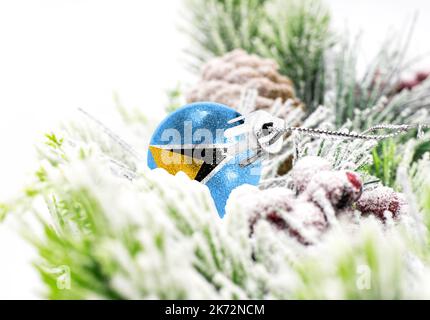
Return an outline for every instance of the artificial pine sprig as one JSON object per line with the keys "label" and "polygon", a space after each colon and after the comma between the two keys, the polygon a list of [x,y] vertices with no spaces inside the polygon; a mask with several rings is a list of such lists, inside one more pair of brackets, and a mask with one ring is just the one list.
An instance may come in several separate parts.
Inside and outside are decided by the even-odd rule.
{"label": "artificial pine sprig", "polygon": [[266,17],[265,5],[272,0],[187,0],[186,4],[189,12],[186,16],[189,26],[185,29],[193,42],[195,47],[188,52],[192,58],[193,66],[197,68],[211,57],[222,55],[237,48],[241,48],[251,53],[254,52],[256,39],[259,38],[262,31],[262,25],[266,22]]}
{"label": "artificial pine sprig", "polygon": [[257,52],[263,56],[274,59],[279,65],[281,73],[289,76],[294,82],[297,96],[304,102],[309,112],[314,111],[323,101],[325,89],[326,65],[326,53],[333,43],[332,34],[329,29],[330,15],[327,9],[320,1],[310,0],[303,1],[276,1],[269,9],[266,31],[257,42]]}
{"label": "artificial pine sprig", "polygon": [[189,52],[194,61],[204,62],[214,56],[219,56],[238,48],[244,49],[249,53],[256,53],[264,57],[273,59],[278,63],[281,73],[293,79],[297,95],[308,107],[309,112],[314,111],[319,104],[323,102],[325,74],[325,53],[332,43],[329,28],[330,17],[328,11],[319,0],[307,0],[303,1],[291,0],[285,1],[263,0],[212,0],[208,1],[198,0],[190,0],[189,10],[190,12],[188,33],[195,44],[194,48]]}

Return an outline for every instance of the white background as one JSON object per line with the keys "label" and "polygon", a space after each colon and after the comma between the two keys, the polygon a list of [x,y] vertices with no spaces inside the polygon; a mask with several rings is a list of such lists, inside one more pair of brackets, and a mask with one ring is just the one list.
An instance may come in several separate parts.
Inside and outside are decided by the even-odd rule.
{"label": "white background", "polygon": [[[187,40],[178,30],[177,25],[184,21],[180,12],[181,0],[148,1],[142,0],[0,0],[0,200],[15,193],[28,179],[34,160],[34,143],[41,140],[42,134],[56,127],[60,120],[64,120],[79,107],[84,107],[102,119],[109,119],[109,111],[113,106],[112,95],[116,90],[127,107],[138,107],[155,112],[162,109],[165,103],[165,90],[174,87],[179,79],[189,83],[193,78],[187,73],[182,52],[188,45]],[[347,26],[351,34],[363,31],[363,60],[370,59],[386,36],[394,30],[403,31],[416,12],[420,13],[409,55],[413,56],[430,51],[429,31],[430,27],[430,2],[415,0],[398,1],[394,0],[330,0],[326,1],[332,9],[335,29],[342,30]],[[41,283],[29,262],[35,257],[33,250],[18,237],[13,226],[13,219],[9,218],[0,227],[0,298],[35,298]],[[422,62],[423,68],[430,69],[429,59]]]}

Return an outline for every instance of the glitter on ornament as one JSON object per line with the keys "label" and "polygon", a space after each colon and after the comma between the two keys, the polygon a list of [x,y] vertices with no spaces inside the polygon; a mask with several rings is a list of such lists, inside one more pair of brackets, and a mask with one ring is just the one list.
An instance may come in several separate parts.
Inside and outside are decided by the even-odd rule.
{"label": "glitter on ornament", "polygon": [[[257,185],[260,179],[261,163],[257,161],[251,165],[245,167],[238,165],[242,160],[252,156],[252,151],[247,150],[233,155],[227,153],[227,147],[232,143],[224,135],[224,131],[233,126],[229,121],[241,116],[238,112],[223,105],[217,103],[202,102],[187,105],[168,115],[155,131],[151,139],[148,154],[148,165],[151,169],[162,168],[174,175],[181,170],[191,178],[205,184],[209,189],[220,217],[224,216],[226,202],[232,190],[243,184]],[[233,141],[240,141],[241,137],[235,137]]]}

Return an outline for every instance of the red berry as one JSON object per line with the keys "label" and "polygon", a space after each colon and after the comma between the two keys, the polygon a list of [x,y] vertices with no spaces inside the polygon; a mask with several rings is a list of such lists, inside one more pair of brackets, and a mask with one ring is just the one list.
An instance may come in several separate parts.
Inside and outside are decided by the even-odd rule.
{"label": "red berry", "polygon": [[327,225],[324,214],[318,207],[311,203],[296,198],[292,195],[290,190],[283,188],[274,188],[262,191],[258,196],[253,195],[248,199],[243,200],[248,201],[247,206],[250,211],[250,237],[254,234],[256,225],[263,220],[267,221],[271,225],[278,231],[285,232],[291,237],[295,239],[302,244],[306,245],[311,244],[311,240],[305,235],[310,234],[314,237],[319,235],[326,229]]}
{"label": "red berry", "polygon": [[358,189],[356,190],[361,190],[362,188],[362,184],[361,180],[357,174],[353,172],[346,172],[346,175],[349,181],[350,181],[354,188]]}
{"label": "red berry", "polygon": [[423,82],[424,81],[430,76],[430,72],[426,71],[421,71],[417,73],[413,79],[405,80],[403,80],[399,82],[396,88],[396,92],[399,92],[405,89],[411,90],[412,89]]}
{"label": "red berry", "polygon": [[322,194],[325,195],[331,204],[335,209],[343,209],[349,206],[360,197],[362,190],[362,185],[361,180],[356,173],[348,171],[324,171],[317,174],[310,182],[304,193],[304,197],[321,205],[318,195]]}
{"label": "red berry", "polygon": [[420,82],[423,82],[424,81],[429,77],[430,73],[430,72],[421,71],[416,74],[415,79]]}
{"label": "red berry", "polygon": [[279,230],[284,230],[288,228],[288,226],[285,220],[276,212],[271,212],[266,215],[266,220],[267,220]]}
{"label": "red berry", "polygon": [[312,156],[308,156],[300,159],[295,165],[292,170],[291,175],[293,182],[295,187],[298,192],[303,192],[306,188],[309,183],[315,175],[322,171],[328,171],[332,169],[332,167],[328,160],[320,157]]}
{"label": "red berry", "polygon": [[392,189],[388,187],[379,187],[372,190],[364,192],[360,199],[358,200],[357,204],[357,208],[364,216],[373,215],[384,221],[386,220],[386,212],[391,213],[393,218],[395,219],[399,217],[402,208],[405,204],[405,202],[402,194],[396,192]]}

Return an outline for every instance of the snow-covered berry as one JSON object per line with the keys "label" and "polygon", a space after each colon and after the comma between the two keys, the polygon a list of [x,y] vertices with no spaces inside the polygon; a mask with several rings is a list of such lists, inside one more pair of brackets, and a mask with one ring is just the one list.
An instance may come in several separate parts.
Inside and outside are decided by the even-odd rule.
{"label": "snow-covered berry", "polygon": [[295,165],[292,170],[291,175],[293,182],[295,187],[298,192],[303,192],[313,177],[320,173],[322,171],[328,171],[332,169],[332,167],[329,161],[323,158],[315,156],[307,156],[300,159]]}
{"label": "snow-covered berry", "polygon": [[394,219],[398,218],[400,214],[402,209],[406,204],[405,200],[402,194],[399,193],[388,187],[378,187],[374,189],[364,192],[356,204],[357,208],[364,216],[373,215],[384,221],[387,219],[386,215],[389,214]]}
{"label": "snow-covered berry", "polygon": [[246,205],[249,211],[250,219],[250,235],[253,236],[256,225],[261,221],[267,221],[276,230],[285,232],[291,237],[295,239],[299,242],[305,245],[311,244],[313,239],[319,236],[327,227],[327,223],[325,217],[320,208],[310,202],[296,198],[292,192],[285,188],[274,188],[262,191],[257,195],[252,195]]}
{"label": "snow-covered berry", "polygon": [[358,200],[362,192],[362,182],[358,174],[351,171],[345,171],[323,171],[318,173],[312,178],[302,196],[306,199],[321,205],[320,197],[326,197],[334,209],[343,209],[349,206],[353,203]]}
{"label": "snow-covered berry", "polygon": [[426,71],[421,71],[417,73],[416,72],[415,77],[408,79],[401,80],[397,85],[396,92],[400,92],[405,89],[410,90],[414,88],[419,85],[426,80],[427,80],[430,75],[430,72]]}
{"label": "snow-covered berry", "polygon": [[256,189],[254,192],[242,195],[240,199],[246,211],[261,212],[268,210],[272,210],[273,208],[277,208],[289,211],[292,210],[293,204],[294,206],[295,197],[294,193],[289,189],[282,187],[269,188],[271,189],[261,190]]}

